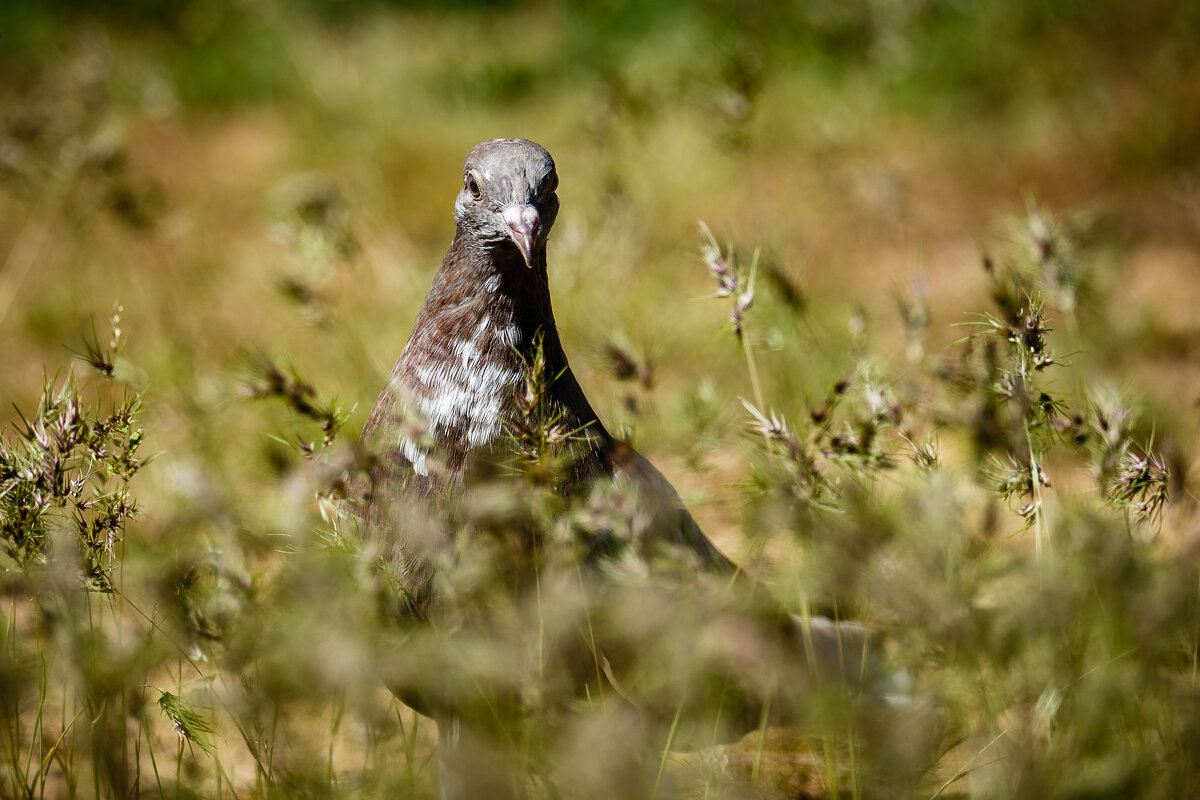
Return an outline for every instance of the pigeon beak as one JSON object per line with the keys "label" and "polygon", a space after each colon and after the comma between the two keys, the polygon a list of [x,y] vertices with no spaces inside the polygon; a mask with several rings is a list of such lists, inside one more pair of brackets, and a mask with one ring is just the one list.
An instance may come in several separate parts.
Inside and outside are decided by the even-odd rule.
{"label": "pigeon beak", "polygon": [[534,259],[534,251],[540,224],[540,214],[533,205],[510,205],[502,209],[502,216],[509,229],[511,238],[521,252],[527,266],[532,268]]}

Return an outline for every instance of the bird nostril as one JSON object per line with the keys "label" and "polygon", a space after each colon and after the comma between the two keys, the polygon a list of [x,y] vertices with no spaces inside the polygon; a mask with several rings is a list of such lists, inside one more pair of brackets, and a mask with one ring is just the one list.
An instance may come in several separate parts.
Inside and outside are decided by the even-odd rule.
{"label": "bird nostril", "polygon": [[521,252],[527,266],[532,267],[534,260],[534,250],[540,226],[540,215],[537,209],[531,205],[515,206],[506,206],[502,211],[502,217],[510,231],[510,237]]}
{"label": "bird nostril", "polygon": [[502,212],[503,218],[509,228],[524,235],[536,235],[540,226],[540,215],[536,207],[529,205],[518,206],[514,205],[505,207]]}

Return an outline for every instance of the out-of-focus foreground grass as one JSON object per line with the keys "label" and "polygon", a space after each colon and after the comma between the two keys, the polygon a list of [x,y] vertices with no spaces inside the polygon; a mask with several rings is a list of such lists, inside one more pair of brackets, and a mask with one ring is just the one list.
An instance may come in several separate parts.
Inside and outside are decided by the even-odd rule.
{"label": "out-of-focus foreground grass", "polygon": [[[836,608],[877,627],[916,686],[888,730],[777,732],[744,748],[672,762],[684,794],[750,782],[783,794],[1183,796],[1194,791],[1200,728],[1195,679],[1200,621],[1193,488],[1200,369],[1200,7],[1193,3],[978,2],[628,3],[251,3],[217,0],[92,4],[7,0],[0,12],[0,398],[11,455],[22,415],[34,420],[45,380],[73,368],[83,381],[84,419],[113,423],[60,451],[60,474],[84,481],[44,518],[22,513],[50,495],[16,496],[54,448],[31,431],[32,461],[0,474],[5,499],[2,783],[11,796],[374,794],[431,790],[430,743],[379,689],[373,612],[360,560],[329,533],[314,494],[326,478],[304,444],[334,460],[355,436],[403,343],[453,230],[452,205],[464,152],[483,138],[519,135],[545,144],[559,164],[562,209],[549,250],[556,314],[574,368],[601,415],[660,464],[722,549],[763,575],[790,606]],[[268,359],[313,382],[345,415],[335,444],[284,405],[252,400]],[[700,219],[755,281],[742,343],[730,333],[701,252]],[[114,377],[84,377],[85,340]],[[59,534],[87,528],[82,563]]]}

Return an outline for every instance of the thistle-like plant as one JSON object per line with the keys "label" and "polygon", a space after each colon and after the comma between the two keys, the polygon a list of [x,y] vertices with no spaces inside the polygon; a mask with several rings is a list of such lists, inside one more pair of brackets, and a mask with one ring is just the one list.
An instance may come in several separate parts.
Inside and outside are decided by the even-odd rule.
{"label": "thistle-like plant", "polygon": [[[322,444],[326,447],[332,445],[348,416],[338,405],[336,399],[323,403],[319,402],[316,388],[297,373],[294,369],[286,371],[264,354],[250,354],[246,356],[250,373],[244,385],[245,396],[254,399],[275,399],[282,402],[292,411],[301,417],[317,423],[322,431]],[[298,437],[296,448],[307,457],[312,457],[316,446],[313,442]]]}
{"label": "thistle-like plant", "polygon": [[[8,562],[22,571],[32,569],[50,557],[49,545],[55,528],[69,531],[78,546],[86,584],[91,590],[112,591],[117,549],[122,540],[126,523],[137,509],[128,484],[145,462],[137,454],[143,439],[141,394],[134,393],[112,403],[106,410],[99,401],[89,409],[73,372],[64,377],[46,380],[36,411],[0,439],[0,551]],[[101,374],[110,375],[111,355],[92,346],[97,356],[93,360]]]}

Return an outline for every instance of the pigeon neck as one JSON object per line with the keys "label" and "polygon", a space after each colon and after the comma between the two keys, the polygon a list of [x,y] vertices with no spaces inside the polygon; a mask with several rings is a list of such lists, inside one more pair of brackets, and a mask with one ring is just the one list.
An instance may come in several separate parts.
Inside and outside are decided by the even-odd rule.
{"label": "pigeon neck", "polygon": [[510,242],[483,242],[459,228],[450,252],[457,256],[447,263],[447,274],[438,277],[457,283],[466,296],[464,306],[474,306],[491,317],[492,325],[509,332],[510,344],[523,354],[530,353],[539,332],[545,337],[547,349],[551,339],[558,345],[550,299],[546,263],[546,248],[544,243],[534,252],[534,265],[527,266],[518,249]]}
{"label": "pigeon neck", "polygon": [[[482,247],[483,252],[471,253],[462,262],[478,265],[478,274],[463,277],[480,293],[478,307],[493,315],[492,321],[499,329],[512,332],[507,336],[512,349],[527,361],[531,358],[540,336],[545,362],[545,377],[552,382],[549,393],[576,417],[577,426],[586,426],[591,435],[606,446],[611,439],[590,405],[571,370],[555,324],[548,281],[546,245],[543,241],[534,253],[534,263],[528,267],[515,246]],[[460,231],[456,234],[455,249],[481,246]]]}

